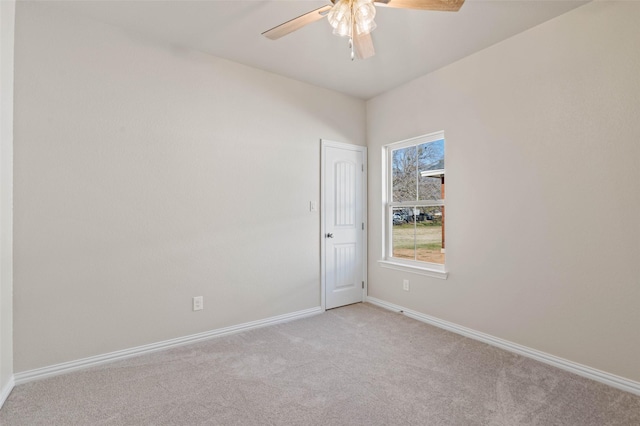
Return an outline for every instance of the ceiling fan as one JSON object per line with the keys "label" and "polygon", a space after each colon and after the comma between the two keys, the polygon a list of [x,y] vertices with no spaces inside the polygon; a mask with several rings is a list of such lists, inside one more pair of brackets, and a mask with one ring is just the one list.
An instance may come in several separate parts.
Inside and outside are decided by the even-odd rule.
{"label": "ceiling fan", "polygon": [[441,11],[458,11],[466,0],[330,0],[331,4],[326,5],[283,23],[262,33],[267,38],[275,40],[297,30],[326,16],[336,35],[349,38],[349,46],[351,50],[351,58],[365,59],[373,56],[375,52],[370,34],[376,27],[374,20],[376,12],[375,5],[409,9]]}

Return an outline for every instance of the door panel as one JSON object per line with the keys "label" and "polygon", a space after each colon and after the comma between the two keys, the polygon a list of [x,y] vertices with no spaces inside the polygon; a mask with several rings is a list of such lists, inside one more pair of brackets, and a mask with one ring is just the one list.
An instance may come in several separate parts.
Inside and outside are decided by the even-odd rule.
{"label": "door panel", "polygon": [[341,290],[346,288],[355,286],[356,284],[357,277],[352,266],[357,262],[356,255],[356,244],[350,243],[345,244],[334,244],[335,283],[334,288],[337,290]]}
{"label": "door panel", "polygon": [[363,301],[364,264],[364,239],[363,235],[364,211],[364,153],[361,147],[342,148],[331,146],[324,146],[324,207],[323,205],[325,238],[324,267],[326,309]]}
{"label": "door panel", "polygon": [[339,160],[334,163],[334,170],[333,185],[335,192],[334,222],[334,226],[339,227],[353,227],[355,224],[355,217],[356,213],[355,204],[355,168],[355,163],[348,161]]}

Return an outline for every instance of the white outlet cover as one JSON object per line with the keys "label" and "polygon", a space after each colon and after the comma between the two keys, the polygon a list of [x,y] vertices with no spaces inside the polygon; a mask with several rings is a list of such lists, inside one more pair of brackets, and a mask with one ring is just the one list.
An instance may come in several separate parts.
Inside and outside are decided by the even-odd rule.
{"label": "white outlet cover", "polygon": [[197,296],[193,298],[193,311],[203,310],[203,296]]}

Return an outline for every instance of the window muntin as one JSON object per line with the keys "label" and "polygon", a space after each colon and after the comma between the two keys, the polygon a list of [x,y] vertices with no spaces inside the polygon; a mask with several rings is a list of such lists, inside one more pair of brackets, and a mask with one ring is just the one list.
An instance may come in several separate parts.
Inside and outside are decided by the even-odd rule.
{"label": "window muntin", "polygon": [[413,266],[432,268],[443,271],[445,262],[444,213],[445,142],[443,132],[439,132],[386,146],[387,168],[386,238],[385,259]]}

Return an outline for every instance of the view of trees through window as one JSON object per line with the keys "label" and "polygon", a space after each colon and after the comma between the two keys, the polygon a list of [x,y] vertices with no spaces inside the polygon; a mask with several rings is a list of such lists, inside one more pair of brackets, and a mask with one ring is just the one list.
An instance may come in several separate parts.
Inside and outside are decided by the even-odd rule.
{"label": "view of trees through window", "polygon": [[392,222],[391,240],[393,257],[441,264],[445,261],[444,218],[444,139],[391,150],[391,201],[389,205]]}

